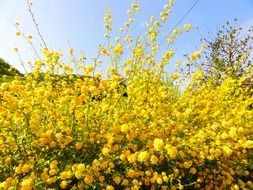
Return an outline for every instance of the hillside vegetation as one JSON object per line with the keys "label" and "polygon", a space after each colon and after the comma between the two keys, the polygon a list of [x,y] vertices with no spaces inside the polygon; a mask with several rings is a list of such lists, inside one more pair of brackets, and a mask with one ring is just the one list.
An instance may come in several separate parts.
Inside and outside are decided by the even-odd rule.
{"label": "hillside vegetation", "polygon": [[16,75],[20,76],[22,75],[18,70],[13,67],[3,59],[1,57],[0,59],[0,82],[3,82],[5,80],[12,80],[14,76],[18,76]]}

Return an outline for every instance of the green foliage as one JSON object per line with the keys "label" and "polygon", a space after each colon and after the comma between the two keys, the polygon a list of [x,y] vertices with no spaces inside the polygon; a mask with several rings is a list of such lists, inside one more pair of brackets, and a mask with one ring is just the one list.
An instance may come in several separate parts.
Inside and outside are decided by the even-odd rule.
{"label": "green foliage", "polygon": [[3,59],[1,57],[0,60],[0,82],[4,81],[5,80],[12,80],[14,76],[18,75],[20,76],[22,75],[18,70],[13,67]]}
{"label": "green foliage", "polygon": [[211,37],[211,40],[207,39],[203,39],[206,43],[205,59],[201,66],[205,71],[205,79],[212,77],[216,78],[218,85],[223,81],[225,77],[239,78],[249,70],[250,65],[252,65],[253,36],[253,26],[246,31],[244,28],[239,25],[237,20],[235,19],[232,25],[229,21],[220,28],[214,36],[214,38]]}

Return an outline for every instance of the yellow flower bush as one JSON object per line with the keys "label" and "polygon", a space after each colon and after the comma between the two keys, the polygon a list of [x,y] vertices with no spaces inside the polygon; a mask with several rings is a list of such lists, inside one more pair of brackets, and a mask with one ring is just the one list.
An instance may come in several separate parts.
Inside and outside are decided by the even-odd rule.
{"label": "yellow flower bush", "polygon": [[[170,1],[165,7],[158,20],[152,17],[151,21],[147,27],[147,38],[135,41],[129,40],[133,38],[130,34],[124,35],[128,40],[118,39],[114,45],[109,42],[108,47],[100,47],[99,55],[111,58],[111,66],[108,67],[106,80],[96,72],[97,58],[94,65],[84,65],[79,67],[78,73],[73,72],[74,65],[68,65],[61,62],[62,54],[46,48],[42,50],[44,57],[40,60],[35,60],[32,73],[21,77],[16,77],[10,82],[5,82],[0,85],[0,189],[18,189],[22,190],[39,189],[123,189],[131,190],[138,189],[253,189],[253,183],[253,134],[253,103],[252,90],[242,85],[246,77],[252,77],[252,70],[248,72],[239,80],[227,78],[219,86],[215,86],[215,78],[203,83],[201,71],[196,71],[184,86],[180,82],[183,76],[176,72],[170,75],[166,73],[165,67],[174,55],[174,50],[166,50],[160,61],[156,60],[157,51],[161,50],[157,40],[162,23],[166,22],[168,14],[174,1]],[[109,12],[105,18],[106,37],[110,37],[112,19]],[[140,11],[136,1],[128,12],[130,19]],[[167,39],[170,45],[181,32],[181,29],[175,29]],[[190,56],[191,61],[200,58],[200,50]],[[130,21],[122,28],[122,33],[126,32],[134,20]],[[185,25],[186,31],[190,30],[190,25]],[[74,49],[70,48],[68,53],[73,54]],[[121,57],[126,51],[129,56]]]}

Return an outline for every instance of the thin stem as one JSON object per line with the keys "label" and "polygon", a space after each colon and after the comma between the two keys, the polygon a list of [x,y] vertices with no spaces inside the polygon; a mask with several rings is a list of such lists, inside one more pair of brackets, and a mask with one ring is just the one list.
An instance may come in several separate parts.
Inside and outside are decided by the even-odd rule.
{"label": "thin stem", "polygon": [[30,0],[27,0],[28,10],[32,18],[32,20],[36,28],[38,34],[45,48],[48,49],[47,45],[42,35],[38,26],[38,22],[37,24],[33,11],[32,13],[32,9],[31,4],[32,6],[31,2],[28,1]]}

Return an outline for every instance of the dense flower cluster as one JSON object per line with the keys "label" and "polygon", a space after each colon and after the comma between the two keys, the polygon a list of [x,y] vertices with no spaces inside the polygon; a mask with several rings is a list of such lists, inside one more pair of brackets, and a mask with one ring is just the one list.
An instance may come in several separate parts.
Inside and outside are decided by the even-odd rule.
{"label": "dense flower cluster", "polygon": [[[150,70],[145,70],[128,80],[127,89],[127,97],[123,96],[122,89],[112,84],[118,81],[117,77],[111,80],[100,82],[98,86],[93,78],[77,79],[69,84],[66,80],[55,80],[56,76],[47,75],[44,81],[39,82],[31,76],[27,76],[25,80],[16,79],[9,83],[2,83],[0,88],[1,102],[0,109],[1,121],[0,138],[1,164],[1,188],[16,187],[23,189],[31,189],[35,187],[61,188],[76,187],[80,189],[91,187],[113,189],[141,189],[145,187],[163,189],[169,187],[173,189],[191,186],[198,188],[212,189],[214,187],[224,188],[229,187],[242,187],[253,188],[252,184],[253,112],[252,108],[253,98],[245,94],[245,90],[239,81],[228,79],[219,87],[214,88],[212,81],[197,87],[190,85],[182,92],[178,92],[173,86],[163,81]],[[94,100],[94,96],[103,96],[100,100]]]}
{"label": "dense flower cluster", "polygon": [[[173,0],[161,12],[161,21],[157,21],[152,17],[148,29],[147,36],[150,50],[140,39],[132,43],[132,37],[127,35],[125,41],[117,38],[114,45],[110,44],[106,47],[100,47],[101,56],[111,56],[112,67],[109,67],[107,80],[102,79],[101,74],[95,72],[97,59],[94,66],[88,65],[78,67],[84,74],[71,74],[74,69],[69,65],[61,64],[61,53],[43,49],[44,56],[43,60],[36,60],[34,64],[34,72],[23,77],[16,77],[12,82],[4,82],[0,86],[0,189],[19,189],[23,190],[42,189],[125,189],[129,190],[146,189],[253,189],[253,105],[252,90],[243,85],[246,75],[239,80],[228,78],[224,80],[220,86],[215,85],[215,78],[202,82],[202,72],[196,71],[186,86],[181,86],[179,73],[174,73],[166,77],[164,68],[174,54],[173,50],[166,51],[159,64],[154,60],[159,47],[156,39],[159,32],[160,22],[166,22]],[[135,44],[131,49],[131,56],[123,62],[124,76],[126,85],[122,85],[122,77],[118,68],[121,56],[126,51],[124,43]],[[111,17],[108,12],[105,19],[107,31],[106,37],[110,36],[111,24]],[[128,13],[132,19],[134,14],[139,12],[138,4],[134,2]],[[169,45],[181,31],[176,29],[168,39]],[[199,58],[201,50],[189,56],[191,61]],[[191,25],[185,25],[186,31],[190,31]],[[62,74],[54,74],[55,70],[62,70]],[[127,29],[131,23],[131,19],[126,24]],[[70,55],[74,53],[73,49],[69,49]],[[45,66],[45,72],[41,73]]]}

